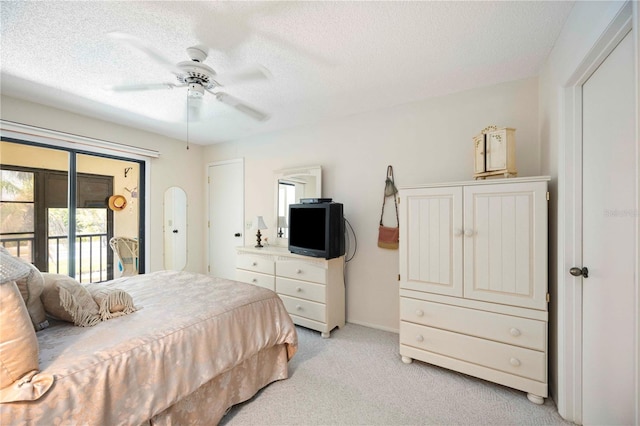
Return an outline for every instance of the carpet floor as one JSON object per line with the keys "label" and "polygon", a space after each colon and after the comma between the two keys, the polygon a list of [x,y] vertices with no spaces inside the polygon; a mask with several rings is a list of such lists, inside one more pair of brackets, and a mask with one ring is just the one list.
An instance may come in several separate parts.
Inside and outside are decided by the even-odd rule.
{"label": "carpet floor", "polygon": [[221,425],[490,425],[572,425],[561,418],[553,401],[549,397],[542,406],[531,403],[523,392],[417,361],[407,365],[400,360],[397,334],[348,323],[343,329],[334,330],[329,339],[322,339],[319,333],[298,326],[299,348],[289,365],[290,379],[272,383],[247,402],[234,406],[221,421]]}

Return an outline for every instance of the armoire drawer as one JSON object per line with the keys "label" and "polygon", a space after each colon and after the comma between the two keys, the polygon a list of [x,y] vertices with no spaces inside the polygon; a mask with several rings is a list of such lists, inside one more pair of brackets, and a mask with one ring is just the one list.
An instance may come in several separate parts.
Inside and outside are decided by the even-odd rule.
{"label": "armoire drawer", "polygon": [[274,262],[272,259],[265,256],[251,255],[241,255],[237,257],[237,268],[267,274],[274,275]]}
{"label": "armoire drawer", "polygon": [[401,321],[400,328],[400,344],[409,346],[457,359],[473,363],[497,370],[543,382],[547,381],[546,360],[545,352],[541,352],[465,335]]}
{"label": "armoire drawer", "polygon": [[280,294],[280,297],[286,309],[291,315],[295,315],[321,322],[326,322],[326,306],[323,304],[296,298]]}
{"label": "armoire drawer", "polygon": [[266,288],[275,291],[275,280],[273,275],[267,275],[244,270],[236,269],[236,280],[242,282],[252,284]]}
{"label": "armoire drawer", "polygon": [[295,260],[280,260],[276,262],[276,275],[278,276],[290,278],[298,280],[302,280],[325,284],[327,279],[326,270],[324,267],[307,262]]}
{"label": "armoire drawer", "polygon": [[277,293],[322,303],[326,303],[326,287],[325,285],[302,281],[279,277],[276,277],[276,291]]}
{"label": "armoire drawer", "polygon": [[400,297],[400,318],[404,321],[426,325],[432,327],[456,332],[541,351],[545,351],[547,346],[547,323],[542,321],[449,305],[416,299]]}

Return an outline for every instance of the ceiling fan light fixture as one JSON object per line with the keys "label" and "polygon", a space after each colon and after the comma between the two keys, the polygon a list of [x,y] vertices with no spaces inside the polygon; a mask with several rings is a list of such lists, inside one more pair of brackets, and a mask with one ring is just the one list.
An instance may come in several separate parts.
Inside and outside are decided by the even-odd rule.
{"label": "ceiling fan light fixture", "polygon": [[188,96],[191,98],[200,98],[204,96],[204,88],[201,84],[197,83],[190,83],[188,89]]}

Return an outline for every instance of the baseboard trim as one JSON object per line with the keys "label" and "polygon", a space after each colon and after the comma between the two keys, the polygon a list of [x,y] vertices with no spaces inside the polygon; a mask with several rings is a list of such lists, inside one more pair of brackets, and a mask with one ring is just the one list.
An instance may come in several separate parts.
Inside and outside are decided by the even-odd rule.
{"label": "baseboard trim", "polygon": [[366,327],[394,333],[399,335],[399,328],[395,328],[385,327],[375,324],[366,323],[361,321],[347,320],[347,323],[349,323]]}

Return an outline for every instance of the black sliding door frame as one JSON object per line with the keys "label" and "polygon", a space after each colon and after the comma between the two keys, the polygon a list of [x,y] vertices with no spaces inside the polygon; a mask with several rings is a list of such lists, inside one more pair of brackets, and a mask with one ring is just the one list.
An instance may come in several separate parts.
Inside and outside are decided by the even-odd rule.
{"label": "black sliding door frame", "polygon": [[142,202],[138,202],[138,228],[137,232],[138,240],[138,272],[141,274],[146,271],[145,258],[145,245],[146,237],[145,233],[146,201],[146,161],[135,158],[123,157],[115,155],[93,152],[85,150],[71,148],[7,137],[1,137],[0,141],[62,151],[69,153],[68,176],[68,189],[69,227],[68,231],[69,245],[69,275],[75,278],[76,266],[76,251],[74,242],[76,241],[77,234],[76,230],[77,224],[76,212],[77,206],[77,177],[84,174],[77,172],[77,155],[84,155],[98,157],[135,163],[139,165],[138,199]]}

